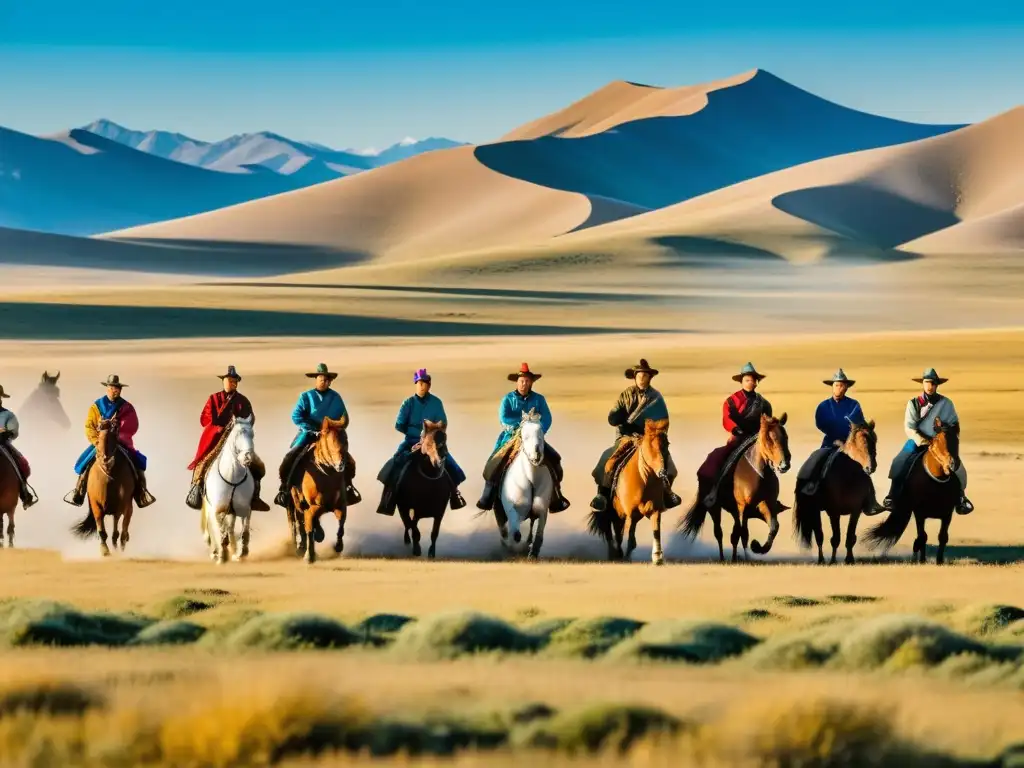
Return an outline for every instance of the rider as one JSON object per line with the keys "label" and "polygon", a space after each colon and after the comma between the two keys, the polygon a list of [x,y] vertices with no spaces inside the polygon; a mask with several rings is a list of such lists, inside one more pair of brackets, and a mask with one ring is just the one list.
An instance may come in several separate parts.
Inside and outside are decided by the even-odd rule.
{"label": "rider", "polygon": [[[908,439],[892,463],[889,476],[892,481],[889,493],[880,505],[886,510],[891,510],[902,489],[912,457],[920,449],[924,449],[935,434],[935,419],[939,418],[943,424],[959,424],[959,418],[953,403],[950,399],[938,393],[938,387],[949,379],[939,377],[935,369],[931,367],[918,378],[911,379],[922,385],[922,394],[909,400],[905,412],[904,429]],[[969,514],[975,507],[966,497],[967,473],[962,461],[958,463],[955,473],[960,484],[961,493],[956,506],[957,513],[962,515]]]}
{"label": "rider", "polygon": [[[543,375],[530,371],[528,363],[523,362],[518,372],[508,374],[508,380],[516,383],[516,389],[506,394],[499,405],[498,416],[503,428],[497,438],[490,457],[486,462],[483,474],[485,485],[477,507],[483,510],[490,509],[494,503],[495,484],[510,457],[510,450],[504,450],[520,425],[522,415],[533,409],[541,416],[541,429],[546,435],[552,425],[552,416],[544,395],[533,391],[533,385]],[[560,454],[545,440],[544,462],[551,473],[554,483],[554,490],[549,511],[555,513],[563,511],[569,507],[569,501],[562,496],[560,487],[563,474]]]}
{"label": "rider", "polygon": [[11,444],[19,437],[19,423],[14,413],[3,406],[2,400],[10,397],[0,384],[0,451],[6,450],[14,461],[19,475],[20,483],[19,496],[23,504],[23,508],[27,509],[39,500],[29,487],[27,481],[30,474],[30,469],[27,459]]}
{"label": "rider", "polygon": [[[396,485],[402,470],[421,438],[424,421],[443,422],[447,425],[448,421],[442,401],[431,392],[432,380],[426,369],[417,369],[413,378],[415,394],[404,400],[399,409],[394,428],[404,436],[392,457],[384,466],[377,477],[384,486],[377,513],[391,516],[394,510]],[[449,452],[445,460],[445,471],[450,483],[450,509],[455,510],[466,507],[466,502],[458,487],[467,477]]]}
{"label": "rider", "polygon": [[[250,400],[236,390],[241,378],[234,366],[228,366],[227,373],[217,376],[223,381],[223,390],[209,395],[200,417],[200,423],[203,429],[194,459],[187,468],[193,471],[192,484],[186,502],[189,507],[197,510],[202,508],[203,476],[208,464],[205,460],[217,446],[224,432],[234,417],[255,419]],[[260,497],[260,483],[266,471],[263,461],[255,454],[249,468],[255,483],[251,509],[255,511],[267,511],[271,508]]]}
{"label": "rider", "polygon": [[145,474],[147,458],[134,448],[133,439],[139,428],[138,415],[133,405],[121,397],[122,389],[128,385],[121,382],[118,375],[111,373],[101,385],[107,388],[106,395],[98,399],[90,406],[85,423],[85,433],[90,444],[79,457],[74,467],[79,479],[69,501],[66,496],[65,501],[75,506],[81,506],[85,499],[89,471],[95,460],[96,448],[99,438],[99,425],[102,420],[108,420],[116,416],[119,424],[117,434],[120,446],[132,460],[136,475],[135,503],[142,509],[156,500],[148,491]]}
{"label": "rider", "polygon": [[[608,416],[608,423],[616,428],[617,437],[614,445],[602,454],[592,474],[597,484],[597,493],[590,504],[593,511],[602,512],[607,509],[611,498],[611,484],[615,469],[606,473],[606,463],[624,441],[643,435],[645,421],[649,419],[658,421],[669,418],[667,406],[661,394],[650,385],[653,378],[660,372],[650,367],[646,359],[641,359],[638,365],[625,370],[625,378],[633,380],[634,384],[623,391]],[[666,451],[665,461],[670,487],[677,475],[677,470],[671,457]],[[667,509],[678,506],[682,501],[669,486],[666,498]]]}
{"label": "rider", "polygon": [[862,424],[865,420],[859,401],[847,396],[847,391],[855,385],[855,380],[849,379],[841,367],[830,380],[823,380],[824,384],[831,387],[832,395],[818,405],[815,414],[816,427],[824,434],[820,448],[813,452],[798,473],[798,480],[810,480],[815,476],[825,458],[836,448],[836,443],[844,444],[850,433],[851,424]]}
{"label": "rider", "polygon": [[726,445],[711,451],[697,472],[699,489],[702,499],[716,490],[716,482],[729,457],[739,444],[759,434],[761,415],[772,416],[772,406],[763,396],[756,392],[759,384],[766,376],[758,372],[752,363],[749,362],[731,379],[741,384],[741,389],[729,396],[723,404],[722,424],[729,435]]}
{"label": "rider", "polygon": [[[292,472],[295,464],[305,449],[317,440],[324,418],[338,420],[342,418],[349,419],[347,409],[340,395],[330,387],[339,374],[329,371],[327,364],[319,363],[315,371],[304,375],[315,380],[315,387],[300,394],[291,417],[299,431],[282,461],[279,472],[281,484],[274,503],[282,507],[287,507]],[[354,459],[348,455],[346,465],[346,494],[348,506],[357,503],[361,498],[352,483],[355,473]]]}

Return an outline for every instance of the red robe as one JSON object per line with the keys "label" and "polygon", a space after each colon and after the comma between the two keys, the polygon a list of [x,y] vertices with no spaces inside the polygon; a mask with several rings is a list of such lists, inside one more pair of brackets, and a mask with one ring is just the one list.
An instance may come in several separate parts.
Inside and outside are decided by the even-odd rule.
{"label": "red robe", "polygon": [[[715,449],[707,457],[698,471],[698,477],[710,480],[715,479],[735,447],[735,443],[758,432],[761,414],[772,415],[771,404],[763,398],[748,411],[748,394],[743,390],[739,390],[724,401],[722,423],[724,428],[729,435],[726,445]],[[737,436],[731,433],[739,426],[744,429],[744,436]]]}
{"label": "red robe", "polygon": [[222,390],[211,395],[204,406],[200,419],[200,423],[204,428],[200,439],[195,458],[187,468],[193,471],[199,463],[216,445],[225,429],[233,417],[246,418],[254,415],[251,404],[247,398],[237,391],[231,394]]}

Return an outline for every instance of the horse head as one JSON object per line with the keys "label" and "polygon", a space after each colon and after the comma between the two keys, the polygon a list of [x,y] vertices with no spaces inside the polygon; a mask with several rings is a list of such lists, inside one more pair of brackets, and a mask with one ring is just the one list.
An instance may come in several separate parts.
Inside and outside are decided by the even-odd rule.
{"label": "horse head", "polygon": [[420,451],[429,458],[434,467],[440,469],[448,455],[446,425],[445,421],[435,422],[424,420],[422,426],[420,445]]}
{"label": "horse head", "polygon": [[866,474],[871,475],[877,470],[876,448],[877,444],[877,436],[875,432],[875,422],[871,420],[863,423],[851,423],[850,433],[843,447],[843,452],[863,467]]}
{"label": "horse head", "polygon": [[343,470],[348,446],[347,434],[346,430],[348,422],[346,415],[336,420],[325,417],[322,422],[320,432],[315,451],[315,461],[322,466],[330,467],[339,472]]}
{"label": "horse head", "polygon": [[55,423],[62,429],[67,430],[72,426],[70,420],[60,404],[60,390],[57,383],[60,377],[59,371],[52,377],[45,370],[41,376],[39,384],[26,400],[24,408],[25,415],[29,417],[39,416],[44,417]]}
{"label": "horse head", "polygon": [[667,483],[668,479],[667,470],[667,459],[669,443],[668,436],[669,418],[658,420],[646,419],[644,423],[644,432],[641,442],[641,456],[643,460],[660,479]]}
{"label": "horse head", "polygon": [[960,427],[959,423],[943,423],[937,416],[934,421],[935,433],[929,444],[929,451],[933,454],[945,471],[949,474],[955,473],[960,466],[959,447],[959,441]]}
{"label": "horse head", "polygon": [[762,414],[759,434],[757,442],[762,458],[774,468],[780,475],[790,470],[791,456],[788,443],[788,436],[784,427],[789,416],[785,411],[779,419]]}
{"label": "horse head", "polygon": [[523,412],[520,427],[520,434],[521,452],[525,454],[529,462],[534,466],[539,466],[543,460],[545,447],[544,434],[541,424],[541,416],[532,407],[529,412]]}
{"label": "horse head", "polygon": [[120,424],[116,415],[108,419],[101,419],[97,425],[98,437],[96,448],[97,456],[108,462],[112,461],[115,454],[118,440],[118,435]]}
{"label": "horse head", "polygon": [[253,421],[253,416],[245,417],[236,417],[232,419],[229,429],[229,449],[240,465],[246,467],[250,466],[255,456]]}

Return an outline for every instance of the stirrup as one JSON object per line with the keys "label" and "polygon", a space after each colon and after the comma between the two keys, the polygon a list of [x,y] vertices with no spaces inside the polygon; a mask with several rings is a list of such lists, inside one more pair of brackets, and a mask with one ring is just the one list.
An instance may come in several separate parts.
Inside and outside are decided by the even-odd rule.
{"label": "stirrup", "polygon": [[682,504],[682,499],[673,491],[670,488],[665,495],[666,509],[674,508]]}
{"label": "stirrup", "polygon": [[346,505],[351,506],[359,503],[362,499],[361,495],[353,485],[349,484],[346,488]]}
{"label": "stirrup", "polygon": [[85,494],[78,500],[76,500],[75,496],[77,488],[69,492],[63,497],[63,501],[73,506],[79,507],[83,506],[85,499]]}
{"label": "stirrup", "polygon": [[592,510],[596,512],[603,512],[607,510],[608,506],[608,500],[604,495],[599,493],[592,500],[590,505]]}
{"label": "stirrup", "polygon": [[285,489],[281,489],[277,494],[274,499],[274,504],[281,507],[287,508],[289,503],[289,492]]}
{"label": "stirrup", "polygon": [[970,514],[974,509],[973,503],[968,500],[966,496],[962,496],[956,505],[955,510],[957,514],[964,515]]}
{"label": "stirrup", "polygon": [[155,497],[147,489],[135,499],[136,506],[141,509],[149,506],[156,501]]}
{"label": "stirrup", "polygon": [[557,503],[552,504],[549,510],[552,513],[558,513],[564,511],[569,508],[571,502],[559,493]]}
{"label": "stirrup", "polygon": [[449,501],[449,505],[452,510],[460,509],[466,507],[467,503],[459,490],[456,488],[451,493]]}
{"label": "stirrup", "polygon": [[39,501],[38,497],[33,493],[29,491],[24,495],[20,497],[24,509],[26,510],[35,504]]}
{"label": "stirrup", "polygon": [[202,509],[202,489],[200,484],[194,484],[190,489],[185,501],[186,506],[197,511]]}

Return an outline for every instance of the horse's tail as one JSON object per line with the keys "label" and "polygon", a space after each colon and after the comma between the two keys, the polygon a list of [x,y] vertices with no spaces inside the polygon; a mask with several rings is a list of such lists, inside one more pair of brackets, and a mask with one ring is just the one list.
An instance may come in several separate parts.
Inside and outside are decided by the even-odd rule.
{"label": "horse's tail", "polygon": [[611,540],[611,534],[607,510],[603,512],[592,509],[588,515],[587,524],[588,532],[601,538],[607,540]]}
{"label": "horse's tail", "polygon": [[97,533],[97,522],[93,514],[91,509],[89,509],[84,519],[79,523],[73,526],[70,530],[75,536],[81,539],[87,539]]}
{"label": "horse's tail", "polygon": [[813,539],[817,526],[821,521],[821,510],[811,502],[811,500],[801,494],[798,489],[795,495],[794,510],[794,531],[799,542],[803,548],[811,548]]}
{"label": "horse's tail", "polygon": [[685,538],[696,539],[704,524],[709,511],[702,501],[702,495],[699,489],[691,506],[677,526],[677,528]]}
{"label": "horse's tail", "polygon": [[912,516],[912,508],[910,504],[904,503],[896,505],[885,520],[870,529],[866,535],[867,546],[872,549],[882,547],[887,550],[896,544],[906,530]]}

